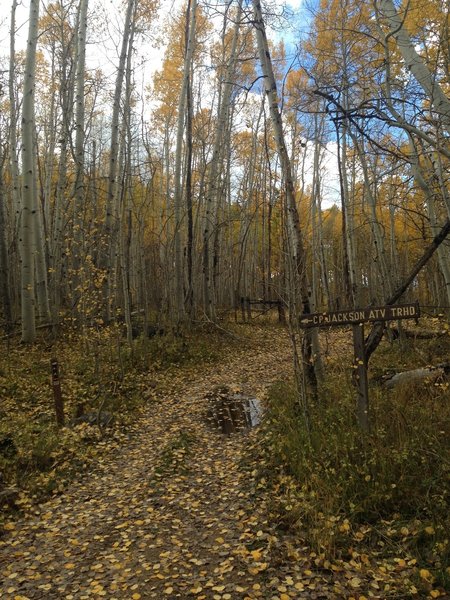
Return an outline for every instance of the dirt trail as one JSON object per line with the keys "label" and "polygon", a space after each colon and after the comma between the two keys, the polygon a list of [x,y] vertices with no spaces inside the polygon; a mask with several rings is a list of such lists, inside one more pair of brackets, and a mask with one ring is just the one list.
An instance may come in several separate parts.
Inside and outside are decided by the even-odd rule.
{"label": "dirt trail", "polygon": [[0,597],[38,599],[131,598],[210,598],[214,599],[267,598],[334,597],[324,590],[319,594],[301,587],[309,584],[299,569],[295,578],[280,565],[269,564],[269,547],[276,539],[255,496],[255,483],[251,472],[242,460],[247,441],[245,434],[220,435],[205,422],[205,394],[217,385],[237,386],[244,392],[260,394],[262,389],[290,370],[289,343],[279,334],[274,351],[269,336],[254,353],[242,348],[222,364],[209,366],[192,381],[188,382],[182,370],[173,382],[176,393],[149,407],[137,430],[117,455],[108,457],[78,483],[73,485],[62,495],[43,504],[33,517],[19,521],[0,543]]}

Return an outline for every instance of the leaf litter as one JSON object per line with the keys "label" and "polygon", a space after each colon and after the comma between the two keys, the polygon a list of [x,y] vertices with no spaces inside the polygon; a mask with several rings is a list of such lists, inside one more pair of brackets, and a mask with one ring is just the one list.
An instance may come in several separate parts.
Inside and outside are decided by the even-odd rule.
{"label": "leaf litter", "polygon": [[332,598],[354,599],[400,597],[395,591],[402,586],[406,562],[389,565],[356,554],[348,561],[330,561],[312,551],[288,533],[277,530],[269,517],[270,490],[258,476],[257,452],[258,430],[226,436],[214,431],[205,419],[208,392],[220,385],[261,399],[268,385],[291,373],[291,349],[286,334],[278,329],[269,331],[255,328],[251,334],[257,343],[235,350],[220,363],[201,368],[185,367],[171,371],[166,393],[149,405],[129,436],[123,436],[119,450],[100,455],[96,464],[82,479],[38,507],[22,519],[5,523],[0,545],[0,597],[17,600],[32,599],[145,598],[189,598],[221,600],[247,599]]}

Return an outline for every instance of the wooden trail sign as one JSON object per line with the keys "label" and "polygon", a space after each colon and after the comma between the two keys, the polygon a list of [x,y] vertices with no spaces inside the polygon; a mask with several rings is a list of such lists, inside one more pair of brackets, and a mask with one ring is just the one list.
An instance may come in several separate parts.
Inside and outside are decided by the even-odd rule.
{"label": "wooden trail sign", "polygon": [[326,327],[352,325],[354,349],[354,361],[355,377],[358,387],[357,410],[358,422],[363,430],[369,431],[369,409],[368,376],[367,372],[368,362],[364,346],[364,323],[382,321],[417,318],[420,316],[420,308],[418,302],[415,303],[385,306],[307,314],[300,315],[300,328]]}
{"label": "wooden trail sign", "polygon": [[395,320],[410,318],[417,318],[421,315],[418,302],[410,304],[393,305],[378,307],[374,307],[309,314],[300,315],[300,327],[305,328],[350,325],[367,322]]}

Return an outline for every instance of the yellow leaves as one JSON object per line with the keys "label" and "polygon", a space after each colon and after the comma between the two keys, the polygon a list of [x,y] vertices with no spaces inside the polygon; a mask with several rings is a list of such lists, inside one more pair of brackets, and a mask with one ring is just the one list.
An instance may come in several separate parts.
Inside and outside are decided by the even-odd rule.
{"label": "yellow leaves", "polygon": [[259,563],[256,565],[251,567],[250,566],[248,570],[251,575],[256,575],[261,572],[265,571],[268,567],[268,563],[264,562],[266,563]]}
{"label": "yellow leaves", "polygon": [[168,595],[172,594],[173,590],[173,587],[171,586],[169,586],[164,589],[164,594]]}
{"label": "yellow leaves", "polygon": [[197,595],[201,593],[203,589],[203,587],[199,584],[197,584],[197,585],[190,589],[190,592],[195,595]]}
{"label": "yellow leaves", "polygon": [[132,596],[132,600],[140,600],[141,598],[141,594],[137,592],[134,592]]}
{"label": "yellow leaves", "polygon": [[433,527],[432,526],[428,526],[423,530],[429,535],[434,535],[435,533],[435,531]]}
{"label": "yellow leaves", "polygon": [[260,560],[262,556],[261,549],[256,549],[258,550],[254,550],[250,553],[252,557],[255,561],[259,561]]}
{"label": "yellow leaves", "polygon": [[359,588],[361,585],[361,580],[357,577],[353,577],[349,582],[352,588]]}
{"label": "yellow leaves", "polygon": [[433,581],[433,577],[429,570],[423,568],[419,570],[419,575],[421,579],[423,579],[428,582],[432,582]]}
{"label": "yellow leaves", "polygon": [[407,564],[405,560],[403,559],[394,559],[398,566],[398,567],[402,569],[407,567]]}
{"label": "yellow leaves", "polygon": [[343,523],[339,526],[339,530],[344,533],[346,533],[350,531],[350,525],[347,519],[345,519]]}

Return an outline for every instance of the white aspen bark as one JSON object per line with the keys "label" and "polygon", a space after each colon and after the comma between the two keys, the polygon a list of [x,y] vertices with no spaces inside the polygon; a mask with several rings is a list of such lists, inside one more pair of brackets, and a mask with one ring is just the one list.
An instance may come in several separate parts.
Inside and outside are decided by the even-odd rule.
{"label": "white aspen bark", "polygon": [[[414,142],[414,140],[410,135],[410,158],[413,176],[415,181],[422,190],[426,198],[427,210],[430,221],[430,225],[433,236],[436,236],[440,230],[436,213],[436,194],[427,181],[420,165],[419,156],[419,150]],[[445,244],[441,244],[436,251],[438,260],[438,264],[444,280],[447,303],[450,307],[450,253],[448,248]]]}
{"label": "white aspen bark", "polygon": [[403,21],[405,15],[401,16],[396,10],[393,0],[376,0],[381,16],[385,18],[390,31],[385,41],[391,36],[395,39],[398,49],[402,56],[406,67],[412,74],[427,96],[445,130],[450,133],[450,101],[447,97],[434,76],[430,71],[416,50]]}
{"label": "white aspen bark", "polygon": [[134,28],[133,17],[135,6],[135,0],[128,0],[127,6],[117,75],[116,79],[111,122],[111,136],[107,194],[106,199],[104,229],[104,242],[106,246],[100,264],[105,270],[104,303],[105,321],[109,322],[111,318],[112,293],[114,288],[113,279],[113,264],[117,255],[117,220],[118,216],[117,197],[117,177],[118,169],[120,104],[125,73],[127,53],[131,50],[129,43],[130,36]]}
{"label": "white aspen bark", "polygon": [[[44,153],[45,157],[45,165],[44,169],[45,173],[44,190],[44,216],[45,230],[50,232],[52,221],[53,213],[51,200],[54,171],[56,139],[57,134],[56,113],[56,94],[51,94],[48,123],[46,123],[46,136]],[[53,44],[51,55],[51,85],[54,85],[56,75],[55,62],[55,50]]]}
{"label": "white aspen bark", "polygon": [[[58,175],[56,185],[56,190],[55,203],[51,225],[50,264],[52,271],[52,306],[54,313],[54,318],[57,318],[61,303],[62,291],[61,287],[62,281],[62,250],[63,240],[64,218],[67,209],[66,196],[67,174],[67,144],[65,131],[67,131],[64,126],[62,134],[63,140],[60,146],[60,155],[58,163]],[[63,111],[63,121],[65,121],[69,116]]]}
{"label": "white aspen bark", "polygon": [[[288,215],[289,233],[288,246],[291,257],[289,262],[294,270],[294,277],[291,281],[298,289],[301,300],[301,312],[310,313],[310,304],[306,266],[306,261],[303,238],[300,226],[299,215],[295,199],[295,194],[291,166],[284,137],[281,115],[279,107],[276,81],[274,76],[261,8],[260,0],[253,0],[254,21],[259,55],[264,78],[265,90],[268,101],[278,154],[284,180],[284,189],[286,196],[286,207]],[[311,333],[307,330],[304,335],[302,351],[303,369],[307,379],[314,393],[317,387],[317,381],[312,362]],[[297,303],[297,288],[291,291],[290,314],[291,321],[296,320],[300,313]]]}
{"label": "white aspen bark", "polygon": [[355,135],[350,130],[350,134],[359,157],[360,163],[362,168],[365,187],[366,197],[369,203],[370,215],[370,225],[373,237],[373,241],[375,245],[376,257],[376,262],[379,270],[382,286],[382,294],[381,298],[391,295],[393,288],[391,274],[388,267],[384,242],[384,238],[383,229],[378,219],[376,211],[376,199],[372,190],[372,183],[370,179],[367,162],[365,157],[364,148],[359,142]]}
{"label": "white aspen bark", "polygon": [[[7,233],[5,213],[5,197],[3,183],[3,172],[5,160],[4,156],[0,156],[0,301],[3,311],[4,328],[7,335],[12,327],[12,312],[9,279],[9,270],[7,244],[6,237]],[[0,140],[0,149],[1,147],[1,138]]]}
{"label": "white aspen bark", "polygon": [[[34,221],[35,255],[35,283],[37,306],[36,304],[38,321],[45,323],[49,323],[51,319],[51,315],[48,290],[48,277],[44,222],[43,208],[39,199],[38,194],[37,179],[35,175],[33,184],[35,189],[34,194],[36,201],[36,215]],[[35,156],[35,173],[37,173],[37,161]]]}
{"label": "white aspen bark", "polygon": [[186,13],[189,17],[188,33],[186,39],[186,44],[183,71],[183,78],[179,96],[175,162],[174,195],[174,209],[175,225],[174,238],[175,254],[174,258],[175,266],[175,322],[179,323],[184,320],[185,311],[184,308],[184,283],[182,237],[182,223],[184,214],[182,208],[182,172],[183,137],[185,126],[185,111],[187,98],[187,94],[191,73],[196,31],[197,0],[191,0]]}
{"label": "white aspen bark", "polygon": [[[220,172],[223,166],[225,153],[229,147],[230,131],[229,125],[231,106],[231,97],[237,58],[236,53],[242,14],[242,3],[238,1],[238,9],[236,14],[230,51],[228,59],[225,58],[225,47],[223,51],[223,56],[227,63],[223,79],[220,83],[217,122],[214,137],[213,149],[206,186],[206,194],[207,212],[210,216],[211,223],[209,224],[214,234],[214,251],[209,253],[209,264],[204,266],[208,271],[207,282],[209,286],[208,299],[208,306],[205,302],[205,309],[210,319],[214,321],[217,298],[216,284],[219,248],[219,217],[221,205],[222,190]],[[226,17],[223,29],[223,38],[226,30]],[[204,240],[209,242],[209,236]]]}
{"label": "white aspen bark", "polygon": [[332,305],[328,277],[328,272],[324,249],[323,238],[323,224],[321,204],[322,198],[322,183],[321,165],[322,153],[320,139],[323,135],[324,121],[323,116],[320,121],[317,112],[314,116],[314,121],[316,136],[314,143],[313,171],[312,194],[312,203],[316,206],[317,216],[316,238],[317,237],[316,255],[320,268],[320,277],[322,285],[323,294],[325,295],[325,300],[326,306],[330,309]]}
{"label": "white aspen bark", "polygon": [[35,160],[33,144],[34,124],[35,78],[36,52],[38,32],[39,8],[39,0],[30,0],[29,19],[29,26],[26,57],[22,113],[22,177],[23,183],[22,198],[21,241],[21,297],[22,343],[33,343],[36,334],[35,315],[35,286],[34,269],[35,247],[35,223],[37,216],[37,211],[34,179],[35,181]]}
{"label": "white aspen bark", "polygon": [[348,179],[347,160],[347,126],[344,121],[342,134],[341,155],[342,180],[343,186],[343,194],[341,200],[343,216],[346,224],[345,231],[345,240],[348,264],[348,274],[350,279],[351,293],[349,300],[353,305],[358,302],[360,287],[356,280],[356,274],[355,255],[353,233],[354,235],[354,224],[352,207],[350,205],[350,196]]}
{"label": "white aspen bark", "polygon": [[57,134],[60,140],[56,187],[56,193],[53,210],[50,214],[48,228],[50,240],[49,262],[51,269],[51,291],[53,317],[56,323],[58,319],[63,291],[63,284],[66,283],[64,269],[67,265],[67,259],[63,260],[64,232],[65,226],[69,219],[71,199],[67,193],[68,183],[68,152],[72,131],[74,82],[74,72],[70,64],[72,52],[70,46],[74,43],[72,38],[66,42],[63,25],[60,32],[60,40],[62,44],[66,44],[66,49],[62,54],[60,63],[57,68],[60,77],[59,88],[59,101],[61,113],[61,125]]}
{"label": "white aspen bark", "polygon": [[[311,201],[312,250],[313,260],[312,259],[311,298],[311,312],[316,312],[318,308],[320,271],[324,266],[321,260],[321,230],[322,221],[320,215],[320,145],[317,137],[314,146],[313,173],[313,177]],[[312,350],[317,380],[322,381],[324,377],[324,371],[319,340],[318,329],[313,329],[312,334]],[[316,134],[319,135],[317,127],[317,115],[315,115],[316,127]],[[326,287],[324,290],[327,296],[327,302],[329,301],[328,294]]]}
{"label": "white aspen bark", "polygon": [[129,174],[131,173],[131,150],[132,146],[131,123],[131,106],[132,84],[131,78],[132,72],[132,54],[131,50],[134,39],[134,29],[130,35],[129,47],[126,68],[124,113],[121,136],[121,146],[119,166],[120,177],[118,187],[121,191],[118,200],[120,213],[119,234],[119,267],[121,272],[123,304],[123,311],[126,327],[128,343],[132,349],[131,293],[130,281],[131,277],[130,271],[131,265],[130,261],[132,230],[132,221]]}
{"label": "white aspen bark", "polygon": [[[48,289],[47,248],[45,232],[44,213],[44,207],[39,196],[38,179],[38,161],[36,152],[37,142],[35,129],[33,129],[33,154],[34,166],[33,185],[34,189],[33,194],[35,199],[36,213],[35,217],[33,221],[35,246],[35,255],[34,259],[35,267],[36,312],[39,321],[45,323],[49,323],[51,319],[50,307]],[[34,110],[33,105],[33,124],[35,123]]]}
{"label": "white aspen bark", "polygon": [[243,211],[243,217],[240,221],[240,225],[238,241],[239,254],[236,271],[235,298],[236,303],[235,308],[238,308],[238,304],[241,296],[245,296],[249,293],[247,285],[246,268],[246,260],[248,236],[253,216],[250,210],[250,200],[254,193],[255,181],[255,174],[258,144],[258,137],[261,121],[264,111],[264,97],[262,97],[261,104],[253,133],[251,152],[248,162],[248,168],[244,171],[243,182],[242,197],[247,199],[246,210]]}
{"label": "white aspen bark", "polygon": [[[445,286],[446,302],[449,307],[450,305],[450,254],[448,246],[441,244],[437,250],[438,264],[444,280]],[[430,221],[430,225],[433,236],[437,235],[440,229],[436,215],[435,199],[433,194],[430,194],[427,198],[427,208]],[[449,315],[449,309],[445,310]]]}
{"label": "white aspen bark", "polygon": [[79,8],[77,44],[76,81],[75,106],[75,159],[74,206],[74,240],[73,261],[75,281],[75,291],[77,297],[80,293],[76,289],[80,284],[81,278],[80,268],[83,249],[83,220],[85,193],[84,172],[85,155],[84,151],[85,143],[85,106],[84,95],[86,48],[87,20],[88,0],[81,0]]}
{"label": "white aspen bark", "polygon": [[268,101],[277,149],[285,184],[286,201],[290,233],[292,237],[292,256],[294,264],[296,264],[301,281],[300,289],[304,304],[309,305],[306,280],[306,275],[302,234],[300,229],[299,216],[295,200],[294,186],[290,162],[284,137],[280,110],[278,104],[277,87],[272,67],[265,29],[261,11],[261,6],[259,0],[253,0],[253,7],[255,19],[255,26],[259,55],[263,72],[266,95]]}
{"label": "white aspen bark", "polygon": [[9,154],[12,183],[13,206],[15,214],[15,228],[19,226],[21,211],[21,195],[19,176],[19,163],[17,145],[17,103],[15,93],[15,74],[16,64],[15,41],[15,17],[17,5],[17,0],[13,0],[11,9],[10,32],[9,80],[8,78],[9,100],[10,130],[9,131]]}

